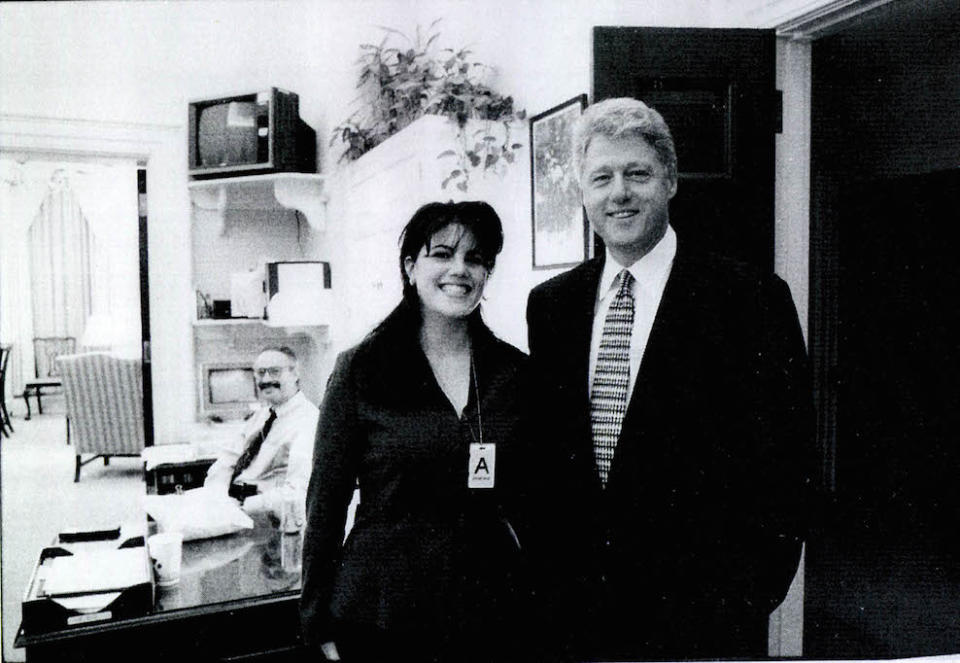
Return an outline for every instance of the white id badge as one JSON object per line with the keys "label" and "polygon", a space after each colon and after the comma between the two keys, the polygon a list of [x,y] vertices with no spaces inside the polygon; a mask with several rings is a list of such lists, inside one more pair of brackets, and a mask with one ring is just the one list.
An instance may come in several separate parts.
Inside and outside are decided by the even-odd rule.
{"label": "white id badge", "polygon": [[471,443],[469,451],[468,482],[468,488],[486,489],[494,487],[495,479],[495,466],[496,444],[488,444]]}

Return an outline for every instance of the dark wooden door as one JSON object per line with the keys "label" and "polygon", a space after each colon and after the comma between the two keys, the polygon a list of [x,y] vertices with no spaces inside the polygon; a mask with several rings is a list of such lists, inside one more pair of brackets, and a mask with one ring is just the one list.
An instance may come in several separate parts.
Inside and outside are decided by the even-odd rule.
{"label": "dark wooden door", "polygon": [[594,32],[594,101],[626,95],[642,99],[661,113],[673,131],[680,175],[677,193],[671,205],[671,223],[686,244],[707,248],[772,269],[774,226],[774,137],[780,125],[779,96],[775,88],[775,36],[772,30],[595,27]]}

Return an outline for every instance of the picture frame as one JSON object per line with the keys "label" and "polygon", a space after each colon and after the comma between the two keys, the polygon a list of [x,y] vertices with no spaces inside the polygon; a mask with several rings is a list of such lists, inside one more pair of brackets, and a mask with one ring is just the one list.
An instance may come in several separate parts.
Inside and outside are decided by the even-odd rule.
{"label": "picture frame", "polygon": [[573,124],[587,106],[587,94],[581,94],[530,118],[529,122],[531,171],[532,263],[533,270],[562,268],[576,265],[589,257],[589,227],[581,202],[576,175],[573,171],[573,156],[572,133]]}

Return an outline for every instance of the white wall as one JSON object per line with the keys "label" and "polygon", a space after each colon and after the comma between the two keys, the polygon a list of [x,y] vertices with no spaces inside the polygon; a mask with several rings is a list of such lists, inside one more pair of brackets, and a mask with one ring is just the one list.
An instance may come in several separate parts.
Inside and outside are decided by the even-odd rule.
{"label": "white wall", "polygon": [[588,3],[571,0],[550,3],[497,0],[478,2],[380,0],[376,1],[274,2],[241,0],[233,2],[150,3],[126,2],[32,4],[7,2],[0,11],[2,43],[17,45],[6,49],[0,63],[4,87],[17,93],[3,95],[0,106],[5,112],[163,123],[184,121],[186,98],[274,84],[300,92],[304,118],[319,129],[328,129],[344,118],[353,95],[354,65],[360,43],[378,41],[383,33],[375,26],[389,26],[412,34],[416,26],[442,17],[440,45],[470,45],[479,60],[501,69],[503,87],[534,113],[590,87],[590,30],[593,25],[711,26],[724,24],[725,12],[716,21],[709,10],[714,3],[692,0],[625,2],[606,0]]}

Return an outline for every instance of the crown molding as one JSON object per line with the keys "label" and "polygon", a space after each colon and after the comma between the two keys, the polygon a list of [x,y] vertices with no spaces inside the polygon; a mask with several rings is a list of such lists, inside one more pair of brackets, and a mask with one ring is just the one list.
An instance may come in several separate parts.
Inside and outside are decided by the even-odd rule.
{"label": "crown molding", "polygon": [[776,30],[778,36],[801,40],[811,40],[825,36],[839,29],[850,21],[864,14],[892,2],[892,0],[833,0],[826,3],[815,3],[819,5],[790,17],[783,16],[772,25]]}
{"label": "crown molding", "polygon": [[108,156],[123,155],[148,156],[157,145],[174,140],[177,133],[184,129],[179,125],[91,120],[79,118],[63,118],[0,113],[0,147],[5,151],[42,151],[52,153],[98,155]]}

